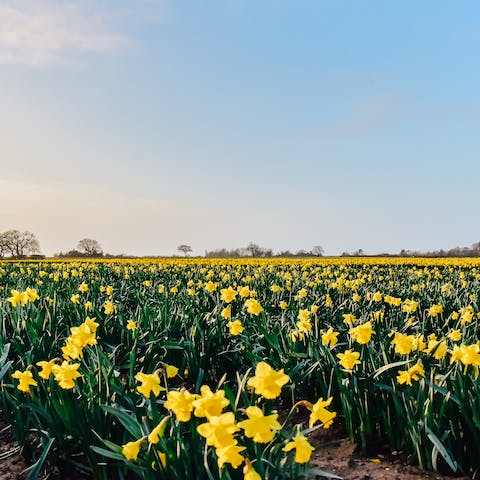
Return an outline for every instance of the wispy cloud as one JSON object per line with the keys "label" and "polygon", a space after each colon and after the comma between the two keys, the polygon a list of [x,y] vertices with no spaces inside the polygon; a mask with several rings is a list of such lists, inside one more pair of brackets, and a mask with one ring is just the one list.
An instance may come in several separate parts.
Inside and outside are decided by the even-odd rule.
{"label": "wispy cloud", "polygon": [[71,63],[77,61],[79,56],[90,53],[109,53],[121,50],[131,45],[133,40],[115,27],[107,12],[88,0],[76,1],[54,0],[0,0],[0,64],[12,64],[42,67],[58,63]]}

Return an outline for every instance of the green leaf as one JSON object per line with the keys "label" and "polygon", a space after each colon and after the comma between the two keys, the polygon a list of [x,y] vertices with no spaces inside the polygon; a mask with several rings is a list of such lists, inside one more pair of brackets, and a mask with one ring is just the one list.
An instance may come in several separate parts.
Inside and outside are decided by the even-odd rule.
{"label": "green leaf", "polygon": [[111,451],[100,447],[94,446],[90,446],[91,450],[98,454],[103,456],[107,458],[110,458],[115,460],[126,461],[125,457],[122,454]]}
{"label": "green leaf", "polygon": [[[434,455],[436,454],[435,450],[437,450],[442,456],[452,470],[452,472],[456,472],[458,468],[458,464],[452,457],[450,453],[440,440],[426,424],[425,428],[427,432],[427,436],[429,440],[433,443],[434,447],[432,454],[432,460],[434,459]],[[436,467],[436,461],[435,463],[435,469]]]}
{"label": "green leaf", "polygon": [[330,478],[340,480],[345,480],[341,477],[337,475],[320,469],[314,468],[307,470],[306,474],[309,476],[304,478],[310,478],[310,476],[321,476],[326,478]]}
{"label": "green leaf", "polygon": [[383,366],[375,371],[373,378],[375,379],[383,373],[393,368],[405,365],[412,362],[412,360],[407,360],[403,361],[393,362]]}
{"label": "green leaf", "polygon": [[135,417],[122,408],[105,405],[102,405],[101,408],[105,411],[113,415],[118,418],[122,425],[136,438],[143,436],[141,425]]}
{"label": "green leaf", "polygon": [[26,474],[26,480],[36,480],[39,476],[44,463],[51,447],[54,441],[54,438],[49,438],[47,444],[44,448],[41,455],[37,461],[33,465],[26,469],[23,473]]}
{"label": "green leaf", "polygon": [[10,348],[11,344],[9,343],[8,343],[4,345],[0,359],[0,365],[2,365],[5,361],[8,355]]}
{"label": "green leaf", "polygon": [[0,380],[2,380],[5,374],[8,370],[12,364],[14,362],[12,361],[7,361],[0,370]]}

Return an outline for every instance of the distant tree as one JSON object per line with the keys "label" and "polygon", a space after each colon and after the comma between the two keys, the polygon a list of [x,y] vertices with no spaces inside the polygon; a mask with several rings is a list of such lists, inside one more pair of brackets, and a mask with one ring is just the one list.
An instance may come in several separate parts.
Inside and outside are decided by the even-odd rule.
{"label": "distant tree", "polygon": [[312,254],[319,257],[323,256],[324,250],[322,246],[318,245],[317,245],[312,248]]}
{"label": "distant tree", "polygon": [[292,257],[294,255],[291,251],[287,250],[283,250],[283,251],[278,252],[277,257]]}
{"label": "distant tree", "polygon": [[212,258],[234,258],[247,257],[249,256],[258,258],[259,257],[273,257],[273,250],[270,248],[265,248],[251,242],[247,247],[230,249],[221,248],[209,251],[210,250],[205,250],[205,257]]}
{"label": "distant tree", "polygon": [[0,253],[2,257],[6,253],[8,253],[13,257],[22,257],[40,252],[40,248],[39,243],[34,234],[28,231],[21,232],[17,230],[10,230],[0,234]]}
{"label": "distant tree", "polygon": [[184,244],[182,244],[177,247],[177,249],[178,251],[183,252],[186,257],[189,252],[192,252],[192,248],[188,245]]}
{"label": "distant tree", "polygon": [[103,255],[103,250],[99,242],[96,240],[88,238],[84,238],[78,242],[77,250],[87,256],[97,257]]}
{"label": "distant tree", "polygon": [[273,254],[273,250],[269,248],[265,248],[258,245],[252,242],[250,242],[246,248],[246,250],[249,255],[253,257],[271,257]]}
{"label": "distant tree", "polygon": [[53,257],[60,258],[79,258],[89,256],[86,254],[76,249],[72,249],[67,252],[61,252],[55,253],[54,252]]}
{"label": "distant tree", "polygon": [[8,247],[4,237],[4,233],[0,233],[0,258],[1,258],[6,254],[8,253]]}
{"label": "distant tree", "polygon": [[252,242],[250,242],[246,248],[246,249],[248,252],[252,257],[256,257],[260,256],[261,248],[260,246]]}

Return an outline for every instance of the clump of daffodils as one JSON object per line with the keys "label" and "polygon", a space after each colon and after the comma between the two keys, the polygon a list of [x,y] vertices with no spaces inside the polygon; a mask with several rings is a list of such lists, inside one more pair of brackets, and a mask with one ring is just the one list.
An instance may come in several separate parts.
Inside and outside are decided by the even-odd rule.
{"label": "clump of daffodils", "polygon": [[[227,465],[236,470],[243,464],[244,479],[257,480],[262,478],[254,467],[255,463],[248,456],[249,444],[267,444],[277,439],[277,434],[284,427],[279,423],[278,412],[268,412],[261,404],[261,400],[273,400],[279,397],[283,387],[290,381],[290,377],[282,370],[275,370],[265,362],[261,362],[256,366],[255,373],[246,383],[247,387],[259,397],[257,403],[236,411],[224,411],[230,404],[224,389],[219,389],[215,392],[207,385],[201,386],[199,394],[192,394],[184,388],[167,391],[164,406],[171,413],[163,418],[162,422],[147,435],[123,445],[122,452],[126,460],[136,460],[141,452],[142,445],[148,446],[149,452],[152,443],[156,443],[163,434],[166,424],[175,418],[179,425],[188,423],[195,418],[206,420],[196,426],[196,433],[205,439],[206,447],[212,448],[215,452],[218,468],[222,468]],[[294,463],[303,464],[309,461],[314,448],[301,430],[301,425],[297,425],[295,435],[281,448],[284,453],[294,452]],[[335,412],[326,410],[333,400],[320,398],[315,404],[305,401],[299,402],[293,407],[304,406],[310,411],[309,428],[313,427],[319,421],[324,428],[329,428],[336,416]],[[145,396],[158,395],[160,380],[158,375],[138,373],[136,379],[143,384],[136,389]],[[159,452],[163,468],[167,468],[167,460],[164,453]]]}
{"label": "clump of daffodils", "polygon": [[33,302],[39,299],[38,293],[37,293],[36,289],[28,288],[24,291],[21,291],[13,289],[11,291],[11,296],[7,298],[7,301],[14,307],[20,306],[24,306],[31,302]]}
{"label": "clump of daffodils", "polygon": [[[89,345],[96,345],[97,341],[96,336],[96,332],[99,324],[95,322],[95,318],[87,317],[85,321],[79,326],[70,328],[70,336],[66,339],[65,344],[62,348],[63,356],[63,360],[59,365],[59,359],[45,360],[37,362],[36,365],[41,368],[37,375],[44,380],[48,380],[52,374],[55,380],[60,388],[67,390],[74,389],[76,380],[82,376],[78,371],[80,364],[72,361],[82,358],[84,348]],[[28,393],[32,396],[30,387],[39,385],[33,378],[33,374],[28,368],[25,372],[16,371],[12,374],[12,378],[19,380],[17,388],[21,391]]]}

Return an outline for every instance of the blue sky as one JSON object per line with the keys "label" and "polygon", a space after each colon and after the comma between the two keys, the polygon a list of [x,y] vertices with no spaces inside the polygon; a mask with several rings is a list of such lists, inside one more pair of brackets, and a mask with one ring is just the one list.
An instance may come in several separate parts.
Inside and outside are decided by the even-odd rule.
{"label": "blue sky", "polygon": [[309,249],[321,244],[330,255],[361,248],[368,253],[397,252],[402,248],[426,250],[468,245],[480,240],[478,221],[480,162],[480,4],[475,2],[401,1],[245,0],[199,1],[147,0],[129,1],[0,0],[0,231],[13,228],[33,230],[46,254],[73,248],[82,237],[97,238],[107,252],[154,255],[175,253],[179,243],[190,244],[196,255],[213,248],[245,246],[250,241],[279,250]]}

